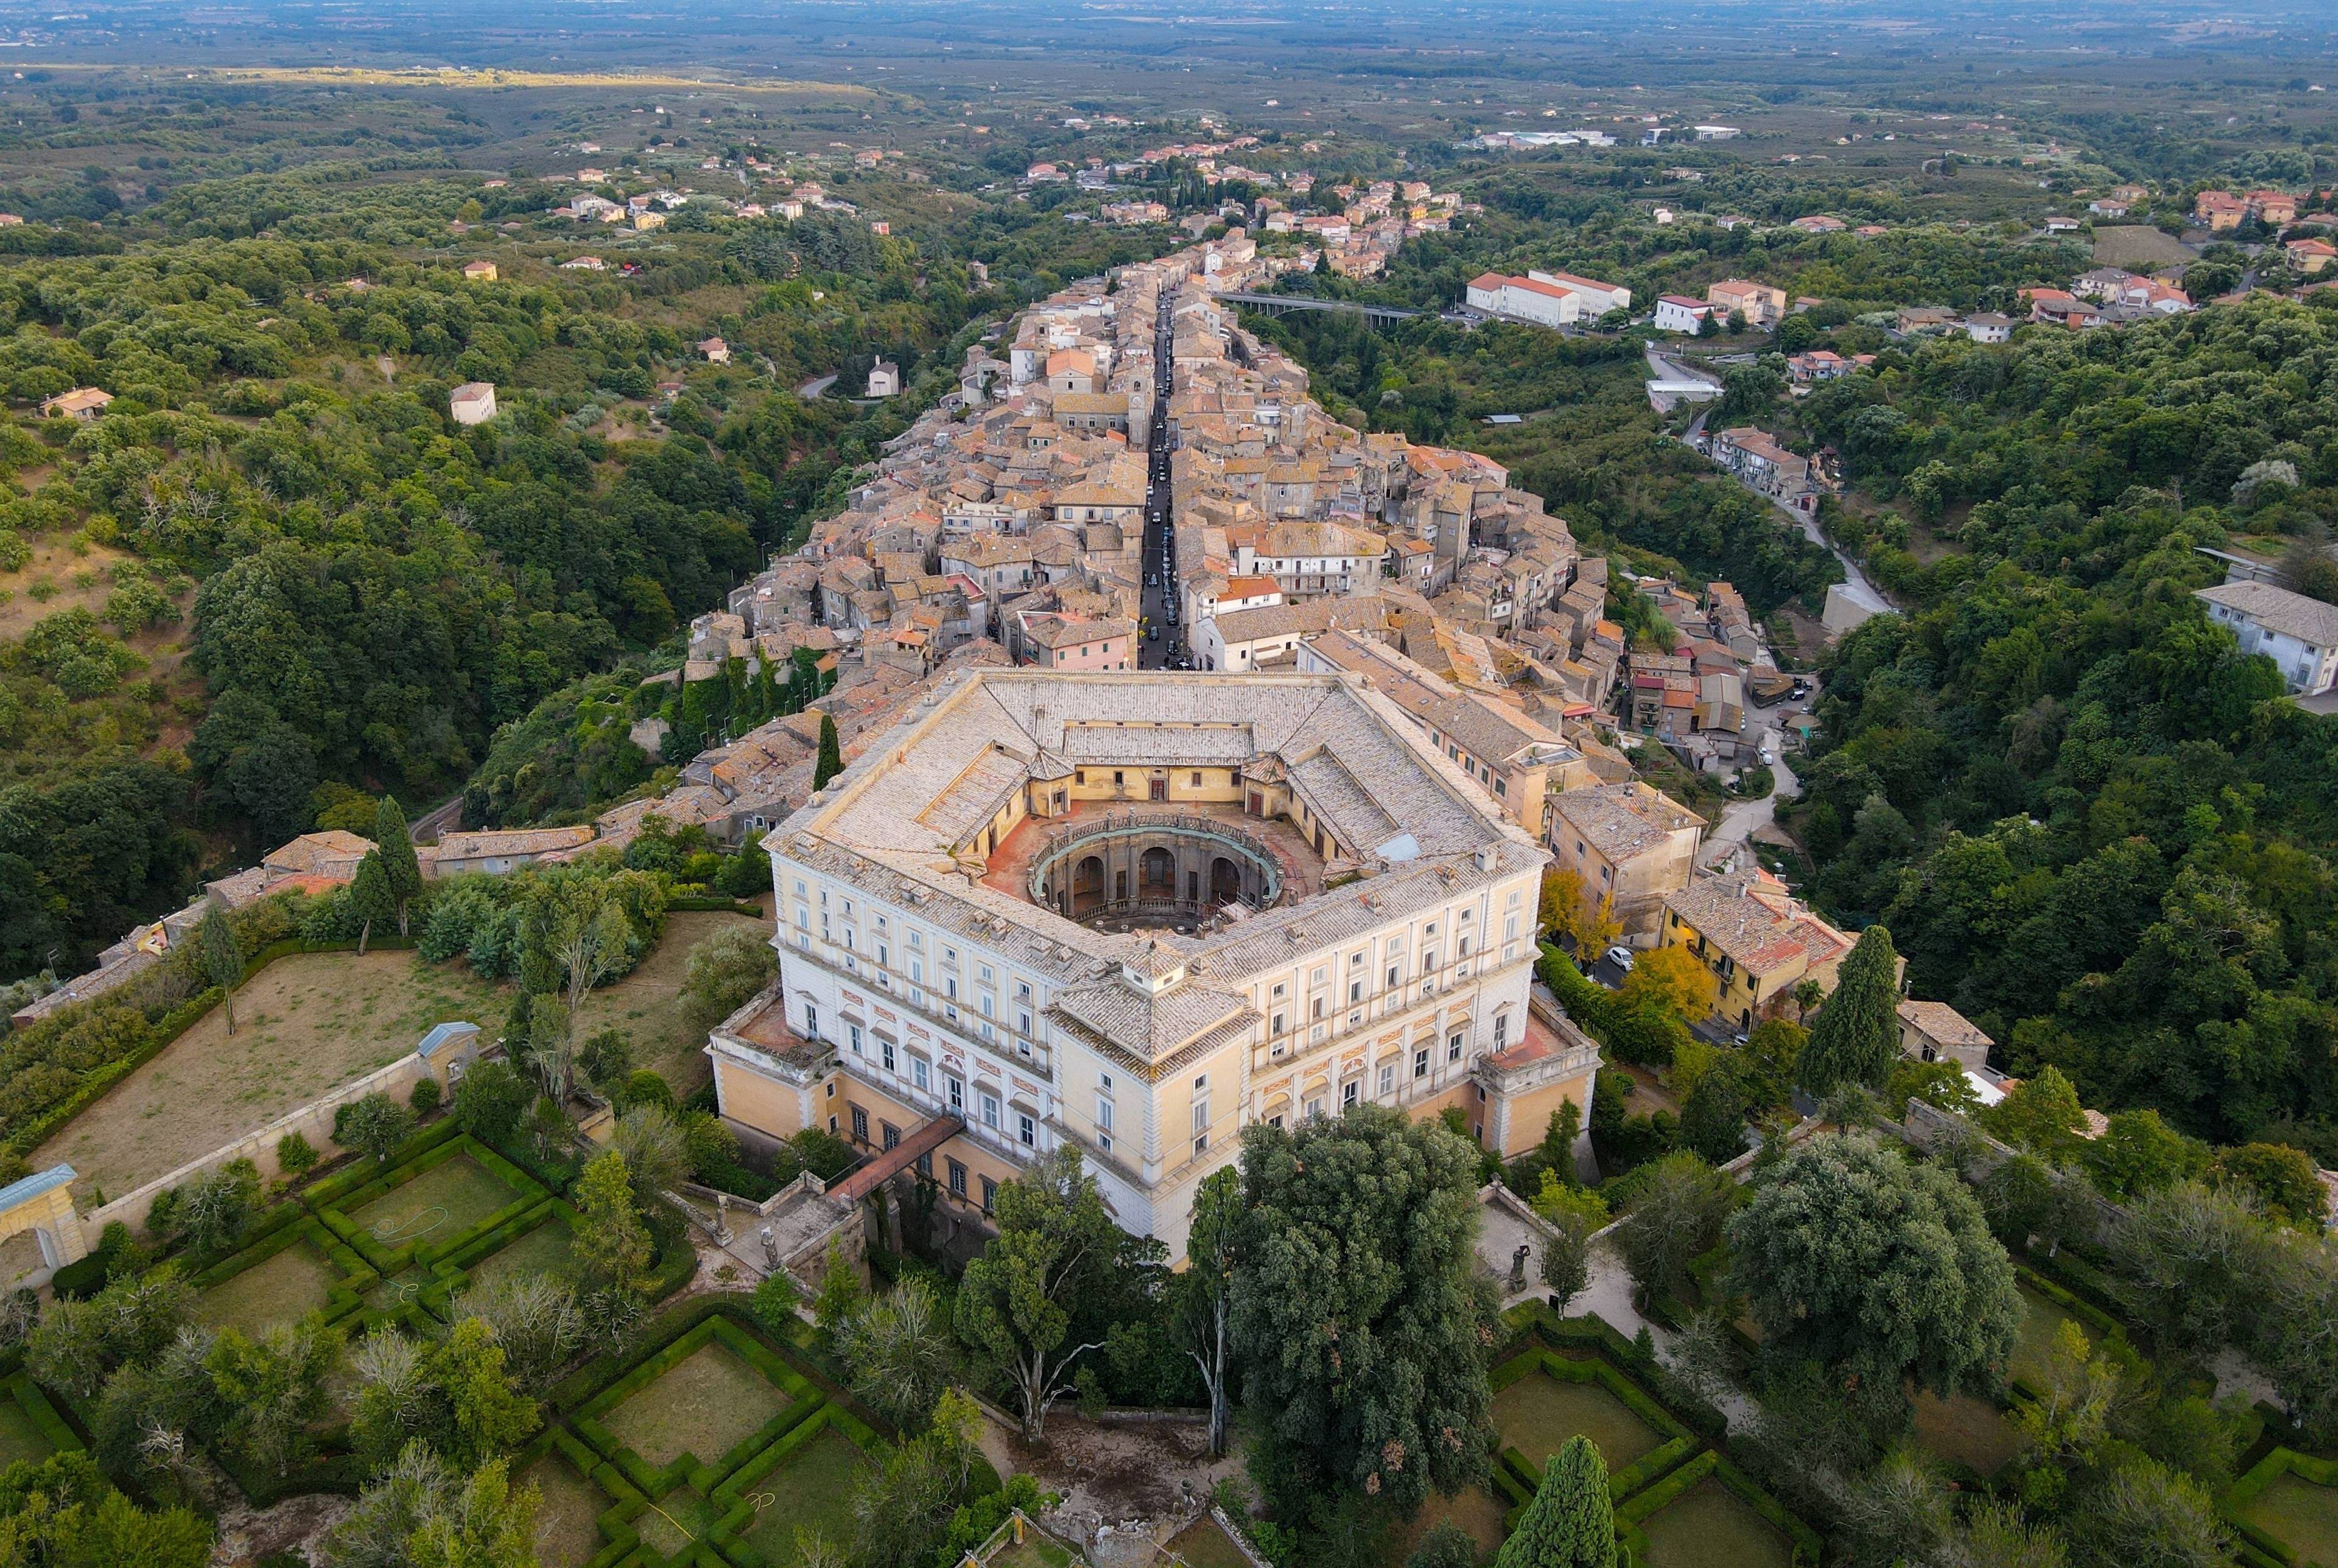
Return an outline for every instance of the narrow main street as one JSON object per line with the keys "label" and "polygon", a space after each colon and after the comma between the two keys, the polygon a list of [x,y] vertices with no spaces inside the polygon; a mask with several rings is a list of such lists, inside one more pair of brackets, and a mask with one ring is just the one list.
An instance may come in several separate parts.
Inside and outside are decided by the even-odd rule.
{"label": "narrow main street", "polygon": [[1140,561],[1143,615],[1138,660],[1140,669],[1191,669],[1193,664],[1184,652],[1185,627],[1171,622],[1178,603],[1172,522],[1171,440],[1167,407],[1174,383],[1174,297],[1164,290],[1159,307],[1156,326],[1154,403],[1149,427],[1147,456],[1147,495]]}

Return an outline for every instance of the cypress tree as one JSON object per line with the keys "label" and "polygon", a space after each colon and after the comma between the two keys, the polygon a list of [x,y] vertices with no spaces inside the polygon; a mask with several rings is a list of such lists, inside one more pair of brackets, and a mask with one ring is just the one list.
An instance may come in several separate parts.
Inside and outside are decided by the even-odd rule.
{"label": "cypress tree", "polygon": [[845,768],[840,754],[840,741],[832,714],[822,713],[818,754],[813,779],[814,790],[823,788]]}
{"label": "cypress tree", "polygon": [[1597,1449],[1583,1436],[1576,1436],[1547,1459],[1542,1479],[1516,1531],[1503,1543],[1494,1568],[1610,1568],[1616,1560],[1614,1519],[1606,1465]]}
{"label": "cypress tree", "polygon": [[228,1034],[234,1034],[233,995],[245,976],[245,961],[222,908],[215,903],[207,909],[200,926],[202,958],[211,981],[223,990]]}
{"label": "cypress tree", "polygon": [[348,894],[352,915],[360,921],[358,954],[363,956],[374,924],[388,921],[395,916],[395,900],[378,848],[368,852],[360,864]]}
{"label": "cypress tree", "polygon": [[409,906],[421,891],[422,877],[406,816],[393,796],[385,795],[377,809],[376,830],[377,847],[390,888],[400,936],[408,935]]}
{"label": "cypress tree", "polygon": [[1846,1082],[1875,1088],[1886,1080],[1897,1057],[1897,957],[1888,928],[1879,925],[1868,926],[1840,966],[1837,986],[1822,1007],[1799,1060],[1802,1086],[1812,1096],[1822,1096]]}

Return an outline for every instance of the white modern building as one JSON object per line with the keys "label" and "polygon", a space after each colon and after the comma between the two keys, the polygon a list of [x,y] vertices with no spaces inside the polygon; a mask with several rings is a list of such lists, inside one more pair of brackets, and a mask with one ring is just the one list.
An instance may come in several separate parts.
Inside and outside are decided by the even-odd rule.
{"label": "white modern building", "polygon": [[467,382],[454,388],[450,395],[450,415],[457,425],[473,426],[487,422],[496,417],[497,408],[495,386],[483,382]]}
{"label": "white modern building", "polygon": [[1465,299],[1470,308],[1491,314],[1554,327],[1570,325],[1586,318],[1595,320],[1612,309],[1629,309],[1631,289],[1565,272],[1531,271],[1524,278],[1491,273],[1482,274],[1467,284]]}
{"label": "white modern building", "polygon": [[1537,895],[1547,854],[1396,707],[1360,679],[1341,675],[1064,674],[979,669],[944,685],[771,833],[780,980],[712,1034],[709,1046],[724,1119],[751,1142],[824,1126],[869,1152],[853,1191],[889,1180],[928,1180],[957,1220],[978,1223],[997,1186],[1042,1152],[1078,1148],[1122,1226],[1182,1250],[1196,1182],[1237,1157],[1239,1129],[1378,1103],[1426,1118],[1455,1107],[1486,1144],[1510,1154],[1535,1144],[1564,1099],[1587,1107],[1597,1049],[1562,1017],[1528,1009]]}
{"label": "white modern building", "polygon": [[1719,308],[1710,302],[1685,296],[1662,295],[1657,299],[1654,324],[1659,331],[1694,335],[1699,332],[1706,320],[1720,315]]}

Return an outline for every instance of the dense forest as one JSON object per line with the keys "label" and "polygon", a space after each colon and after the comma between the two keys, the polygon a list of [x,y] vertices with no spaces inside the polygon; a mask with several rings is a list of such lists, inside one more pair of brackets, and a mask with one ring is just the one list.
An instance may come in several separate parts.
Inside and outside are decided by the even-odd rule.
{"label": "dense forest", "polygon": [[[698,218],[629,277],[506,261],[501,282],[467,283],[443,239],[452,227],[545,208],[543,187],[483,191],[475,181],[379,184],[325,168],[218,181],[166,196],[106,253],[18,259],[1,277],[0,572],[13,574],[0,626],[0,980],[51,966],[66,974],[139,917],[174,905],[199,873],[309,827],[339,787],[440,799],[470,779],[498,732],[632,652],[653,658],[682,625],[837,505],[854,472],[951,379],[967,344],[1022,299],[1068,281],[1070,268],[1144,252],[1140,239],[1081,233],[1035,214],[986,214],[932,241],[871,235],[866,223],[821,213],[793,224]],[[904,364],[909,395],[870,407],[792,393],[797,381],[883,355]],[[496,383],[502,416],[470,428],[451,422],[447,393],[466,379]],[[38,400],[79,385],[114,395],[101,420],[41,419]],[[704,365],[689,346],[712,333],[734,345],[732,365]],[[647,768],[614,755],[604,782],[636,783]],[[987,256],[1000,282],[973,283],[965,260]]]}
{"label": "dense forest", "polygon": [[2155,324],[2085,335],[2032,331],[1997,349],[1947,338],[1882,355],[1873,370],[1816,392],[1797,412],[1814,435],[1842,449],[1855,484],[1891,510],[1832,517],[1911,607],[1849,635],[1828,659],[1822,747],[1796,825],[1818,862],[1821,902],[1850,921],[1889,924],[1918,994],[1950,1000],[1996,1037],[2012,1071],[2060,1067],[2093,1104],[2152,1106],[2192,1132],[2226,1142],[2278,1133],[2338,1163],[2338,722],[2297,708],[2269,660],[2244,657],[2191,593],[2223,579],[2222,564],[2197,550],[2240,541],[2297,564],[2297,582],[2333,596],[2322,522],[2338,505],[2338,310],[2263,299]]}

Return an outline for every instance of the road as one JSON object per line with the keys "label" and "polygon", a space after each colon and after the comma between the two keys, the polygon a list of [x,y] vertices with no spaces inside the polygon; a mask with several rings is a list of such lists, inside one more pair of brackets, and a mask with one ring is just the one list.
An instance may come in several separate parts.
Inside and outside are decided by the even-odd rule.
{"label": "road", "polygon": [[1700,862],[1708,867],[1718,865],[1755,832],[1774,821],[1776,806],[1781,799],[1790,800],[1799,796],[1800,782],[1781,750],[1778,761],[1770,767],[1776,786],[1771,795],[1761,799],[1734,802],[1724,810],[1721,820],[1712,826],[1699,852]]}
{"label": "road", "polygon": [[1718,389],[1721,386],[1720,378],[1704,368],[1667,357],[1651,344],[1644,351],[1651,378],[1662,381],[1702,381]]}
{"label": "road", "polygon": [[1193,668],[1182,639],[1186,629],[1170,622],[1178,602],[1172,524],[1171,439],[1167,410],[1173,385],[1174,354],[1173,295],[1164,290],[1156,323],[1156,381],[1147,453],[1148,483],[1144,535],[1140,556],[1143,624],[1138,660],[1139,669]]}
{"label": "road", "polygon": [[821,397],[834,385],[838,378],[836,375],[831,374],[812,378],[796,387],[796,395],[801,398],[808,400]]}
{"label": "road", "polygon": [[1840,588],[1844,596],[1861,608],[1873,613],[1893,612],[1897,608],[1871,583],[1853,559],[1825,538],[1814,514],[1794,514],[1806,538],[1832,554],[1844,569],[1845,580]]}

